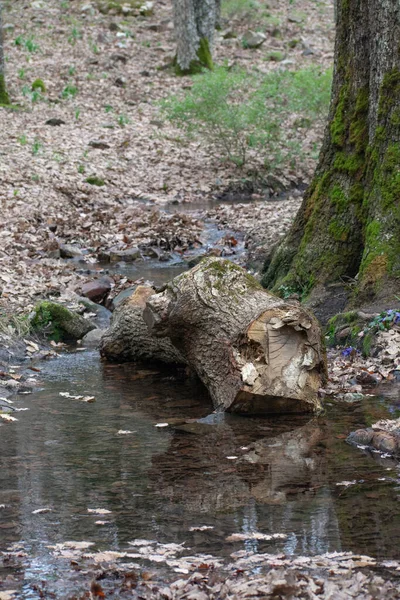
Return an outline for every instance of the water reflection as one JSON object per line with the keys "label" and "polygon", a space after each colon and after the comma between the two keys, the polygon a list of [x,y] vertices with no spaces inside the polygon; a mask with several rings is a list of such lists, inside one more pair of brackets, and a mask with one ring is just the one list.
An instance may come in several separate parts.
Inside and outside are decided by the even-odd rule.
{"label": "water reflection", "polygon": [[[102,365],[95,353],[78,353],[65,356],[44,367],[42,390],[15,401],[17,405],[30,407],[30,411],[18,413],[18,423],[0,425],[0,504],[7,507],[0,510],[0,550],[12,542],[23,541],[34,558],[37,572],[51,571],[54,562],[47,545],[72,539],[94,541],[99,549],[125,549],[127,542],[136,538],[158,539],[163,542],[185,542],[191,553],[206,552],[227,557],[239,548],[294,554],[317,554],[329,551],[351,550],[385,558],[400,558],[400,515],[398,508],[397,472],[392,463],[381,464],[346,444],[344,439],[349,431],[389,413],[391,402],[371,400],[349,410],[331,408],[325,417],[308,420],[302,417],[244,418],[233,415],[214,415],[204,389],[194,381],[167,371],[141,371],[131,365]],[[234,532],[287,533],[287,539],[272,542],[227,542],[225,538]],[[95,404],[87,404],[60,396],[65,391],[96,396]],[[109,514],[98,516],[87,511],[96,508],[110,510]],[[189,531],[193,526],[206,525],[214,528],[204,531]],[[168,429],[154,427],[159,422],[170,422]],[[52,511],[34,515],[33,510],[48,508]],[[356,481],[352,486],[336,485],[344,481]],[[98,519],[109,522],[103,526],[95,525]],[[120,430],[133,432],[119,435]]]}

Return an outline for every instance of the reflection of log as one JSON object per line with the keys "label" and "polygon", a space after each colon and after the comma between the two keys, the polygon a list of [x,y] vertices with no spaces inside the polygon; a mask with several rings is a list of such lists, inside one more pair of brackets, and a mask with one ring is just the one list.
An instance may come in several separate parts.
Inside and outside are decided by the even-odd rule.
{"label": "reflection of log", "polygon": [[[297,426],[285,416],[285,422],[274,417],[261,423],[271,425],[269,437],[260,437],[262,430],[259,422],[247,419],[234,419],[223,414],[224,419],[213,422],[205,419],[186,425],[174,427],[175,432],[168,451],[152,457],[153,468],[150,473],[153,487],[172,505],[178,505],[180,515],[183,511],[194,513],[228,511],[247,505],[251,498],[256,499],[260,505],[285,504],[289,498],[302,500],[315,495],[315,489],[325,482],[323,451],[318,445],[324,435],[323,428],[313,420],[305,425]],[[281,523],[271,523],[272,531],[280,531]],[[269,513],[269,519],[279,518],[282,512]],[[239,456],[237,460],[226,460],[231,455]],[[241,448],[245,441],[246,449]]]}
{"label": "reflection of log", "polygon": [[101,355],[109,360],[122,361],[150,361],[181,364],[185,362],[168,339],[155,338],[150,334],[142,316],[146,301],[154,293],[154,289],[148,286],[138,286],[133,294],[119,304],[113,314],[110,327],[101,339],[100,350]]}
{"label": "reflection of log", "polygon": [[319,407],[317,392],[325,377],[326,365],[319,326],[315,318],[298,304],[290,304],[267,292],[241,268],[226,260],[209,257],[189,271],[180,275],[167,284],[163,291],[148,298],[143,316],[154,336],[169,339],[196,372],[208,389],[216,408],[241,412],[263,413],[312,411]]}

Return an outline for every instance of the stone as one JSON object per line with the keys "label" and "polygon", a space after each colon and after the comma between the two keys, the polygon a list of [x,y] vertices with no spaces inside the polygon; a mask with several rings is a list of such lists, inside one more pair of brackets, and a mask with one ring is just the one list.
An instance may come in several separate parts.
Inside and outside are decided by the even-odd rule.
{"label": "stone", "polygon": [[351,335],[351,331],[352,331],[350,327],[347,326],[342,329],[336,334],[336,337],[340,340],[346,339],[347,337]]}
{"label": "stone", "polygon": [[110,261],[110,251],[108,250],[103,250],[99,252],[97,256],[99,262],[102,263],[109,263]]}
{"label": "stone", "polygon": [[107,295],[111,289],[112,285],[112,280],[107,277],[102,277],[102,278],[92,281],[85,283],[81,286],[81,295],[88,298],[93,301],[98,303],[102,301]]}
{"label": "stone", "polygon": [[105,142],[98,140],[93,140],[89,142],[89,146],[96,149],[100,149],[102,150],[109,149],[110,147],[110,145]]}
{"label": "stone", "polygon": [[237,38],[237,34],[233,30],[229,28],[221,32],[221,34],[222,38],[226,40],[229,39],[235,39]]}
{"label": "stone", "polygon": [[298,24],[302,23],[305,19],[306,18],[306,14],[300,11],[292,11],[288,16],[288,21],[292,23],[296,23]]}
{"label": "stone", "polygon": [[95,316],[91,317],[91,321],[95,324],[97,328],[105,330],[109,327],[110,321],[112,315],[111,311],[104,306],[96,303],[86,297],[78,296],[76,298],[78,303],[82,304],[90,313],[95,313]]}
{"label": "stone", "polygon": [[101,339],[105,332],[104,330],[100,329],[93,329],[93,330],[87,333],[82,339],[82,344],[87,347],[95,347],[97,348],[100,344]]}
{"label": "stone", "polygon": [[142,257],[139,248],[134,247],[126,250],[110,250],[110,261],[113,262],[123,261],[126,262],[132,262]]}
{"label": "stone", "polygon": [[358,402],[364,399],[364,395],[361,393],[355,393],[349,392],[342,395],[341,398],[342,400],[348,403]]}
{"label": "stone", "polygon": [[244,47],[251,48],[257,48],[261,46],[267,39],[266,35],[261,32],[256,32],[249,30],[243,35],[242,39],[242,43]]}
{"label": "stone", "polygon": [[374,434],[372,439],[372,443],[373,447],[380,451],[389,453],[394,454],[398,448],[398,445],[394,435],[388,432],[381,431]]}
{"label": "stone", "polygon": [[356,376],[356,381],[362,385],[377,385],[379,382],[377,378],[372,374],[371,374],[366,371],[363,371]]}
{"label": "stone", "polygon": [[135,9],[129,5],[125,4],[126,5],[122,5],[121,10],[122,15],[127,16],[129,16],[134,15],[135,11]]}
{"label": "stone", "polygon": [[82,13],[94,13],[94,9],[92,4],[88,3],[81,6],[81,9],[80,9]]}
{"label": "stone", "polygon": [[133,295],[137,287],[138,286],[133,286],[121,291],[112,301],[111,305],[111,309],[113,310],[126,298],[128,298]]}
{"label": "stone", "polygon": [[114,82],[114,86],[115,85],[118,87],[125,87],[126,85],[126,79],[123,77],[117,77]]}
{"label": "stone", "polygon": [[147,17],[152,15],[153,14],[154,2],[148,0],[140,7],[139,11],[140,15],[145,16]]}
{"label": "stone", "polygon": [[115,62],[121,62],[122,64],[126,64],[128,60],[128,56],[127,55],[123,53],[118,52],[111,55],[111,60]]}
{"label": "stone", "polygon": [[59,118],[49,118],[45,123],[46,125],[53,126],[60,126],[66,124],[64,123],[66,122]]}
{"label": "stone", "polygon": [[348,436],[347,441],[351,443],[363,445],[367,445],[371,444],[371,442],[374,436],[374,431],[370,428],[368,429],[360,429],[353,432]]}
{"label": "stone", "polygon": [[61,259],[62,258],[74,258],[83,256],[83,253],[81,249],[77,246],[70,244],[60,244],[59,249]]}

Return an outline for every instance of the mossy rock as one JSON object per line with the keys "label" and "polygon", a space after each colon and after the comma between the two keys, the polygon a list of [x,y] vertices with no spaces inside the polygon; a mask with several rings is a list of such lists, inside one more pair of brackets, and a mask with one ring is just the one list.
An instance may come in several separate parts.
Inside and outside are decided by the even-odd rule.
{"label": "mossy rock", "polygon": [[96,176],[88,176],[85,181],[88,183],[88,184],[98,186],[103,186],[105,185],[105,181],[101,178]]}
{"label": "mossy rock", "polygon": [[349,346],[350,345],[356,345],[358,338],[358,334],[363,328],[359,322],[360,320],[356,311],[351,311],[349,312],[341,313],[331,318],[328,322],[326,330],[326,335],[328,338],[328,345],[332,346],[337,345]]}
{"label": "mossy rock", "polygon": [[48,301],[42,301],[35,307],[33,316],[31,320],[32,329],[46,332],[50,338],[59,341],[64,340],[64,341],[80,339],[90,331],[96,328],[94,324],[80,315],[57,303]]}
{"label": "mossy rock", "polygon": [[46,93],[46,86],[42,79],[38,78],[33,82],[31,87],[32,91],[36,91],[38,90],[42,92],[42,93]]}

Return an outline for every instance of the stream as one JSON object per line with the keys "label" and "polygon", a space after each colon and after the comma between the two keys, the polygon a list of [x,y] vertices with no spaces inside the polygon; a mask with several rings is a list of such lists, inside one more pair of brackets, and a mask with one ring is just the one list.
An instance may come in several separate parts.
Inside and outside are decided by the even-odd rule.
{"label": "stream", "polygon": [[[357,449],[344,442],[349,432],[381,419],[400,416],[399,388],[381,386],[378,394],[351,405],[337,405],[326,401],[324,414],[314,418],[289,416],[257,418],[215,413],[201,384],[182,373],[127,364],[118,365],[101,362],[97,351],[70,349],[56,359],[41,363],[34,393],[13,396],[15,407],[30,409],[16,413],[18,422],[0,424],[0,552],[12,552],[0,569],[0,579],[10,577],[9,589],[18,587],[18,599],[70,598],[88,589],[85,577],[77,574],[75,562],[57,555],[51,547],[69,541],[93,543],[89,551],[126,551],[134,540],[153,540],[163,544],[184,544],[183,555],[209,555],[228,561],[234,551],[281,553],[295,557],[347,550],[381,559],[400,559],[400,471],[397,463],[390,458]],[[161,581],[177,569],[145,556],[134,561],[138,568],[156,570]],[[141,272],[141,276],[167,279],[178,266],[159,266],[159,271]],[[251,533],[285,534],[274,540],[256,540]],[[90,403],[62,395],[67,392],[72,396],[94,396],[95,401]],[[243,540],[226,540],[233,534],[242,534]],[[108,598],[124,597],[109,592]]]}

